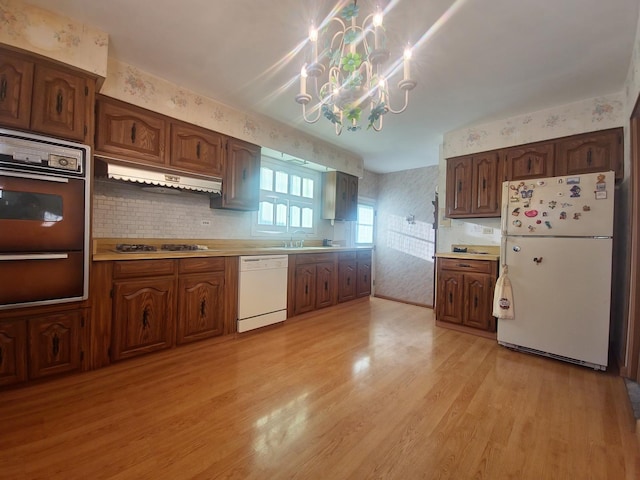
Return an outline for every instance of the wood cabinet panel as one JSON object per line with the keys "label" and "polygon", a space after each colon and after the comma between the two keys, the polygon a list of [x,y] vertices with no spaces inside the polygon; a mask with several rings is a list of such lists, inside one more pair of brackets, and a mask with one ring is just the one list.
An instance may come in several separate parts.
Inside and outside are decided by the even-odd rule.
{"label": "wood cabinet panel", "polygon": [[33,80],[34,63],[20,57],[11,55],[1,52],[2,54],[0,61],[0,124],[7,127],[11,127],[19,129],[28,129],[30,125],[31,115],[31,96]]}
{"label": "wood cabinet panel", "polygon": [[172,275],[175,271],[175,260],[171,259],[158,259],[154,260],[144,260],[118,261],[114,262],[113,274],[115,278],[126,278],[150,276]]}
{"label": "wood cabinet panel", "polygon": [[371,294],[371,282],[372,260],[372,256],[371,251],[363,252],[359,251],[357,254],[357,269],[356,292],[356,296],[359,297],[367,296]]}
{"label": "wood cabinet panel", "polygon": [[322,218],[333,220],[356,221],[357,217],[358,187],[358,177],[343,172],[331,171],[323,174],[323,195]]}
{"label": "wood cabinet panel", "polygon": [[334,262],[326,262],[316,264],[316,295],[315,308],[323,308],[335,304],[335,267]]}
{"label": "wood cabinet panel", "polygon": [[503,151],[505,168],[505,180],[514,181],[545,177],[551,177],[554,175],[555,155],[555,147],[554,142],[547,142],[543,143],[531,144],[518,147],[508,148]]}
{"label": "wood cabinet panel", "polygon": [[344,259],[340,258],[338,265],[338,302],[343,302],[352,300],[356,298],[357,276],[357,264],[355,259]]}
{"label": "wood cabinet panel", "polygon": [[85,137],[85,114],[88,91],[85,79],[60,69],[37,64],[35,68],[34,81],[31,128],[36,131],[66,138],[82,141]]}
{"label": "wood cabinet panel", "polygon": [[294,295],[295,299],[294,314],[296,315],[308,312],[315,309],[316,297],[316,264],[302,264],[295,267],[295,290]]}
{"label": "wood cabinet panel", "polygon": [[177,334],[177,345],[219,335],[223,333],[225,313],[224,306],[224,272],[214,272],[214,273],[182,275],[179,280]]}
{"label": "wood cabinet panel", "polygon": [[168,129],[168,123],[165,117],[150,111],[113,99],[101,96],[98,100],[96,106],[97,123],[96,132],[96,153],[158,167],[164,167],[168,164],[166,148]]}
{"label": "wood cabinet panel", "polygon": [[616,172],[616,179],[623,179],[623,153],[622,146],[623,132],[621,128],[602,131],[573,136],[558,142],[556,149],[556,175],[576,175],[600,172],[612,170]]}
{"label": "wood cabinet panel", "polygon": [[173,167],[210,176],[222,176],[224,156],[227,136],[194,126],[173,122],[171,126],[171,148],[170,163]]}
{"label": "wood cabinet panel", "polygon": [[448,217],[467,216],[471,214],[472,202],[472,186],[473,180],[472,157],[460,157],[447,160],[446,183],[446,209]]}
{"label": "wood cabinet panel", "polygon": [[27,343],[26,322],[18,320],[16,321],[10,321],[0,322],[0,387],[14,384],[21,383],[27,380]]}
{"label": "wood cabinet panel", "polygon": [[236,139],[230,138],[227,144],[227,154],[224,167],[223,177],[222,196],[212,197],[210,204],[211,208],[219,208],[246,211],[259,210],[260,162],[261,147]]}
{"label": "wood cabinet panel", "polygon": [[472,200],[471,213],[481,216],[500,216],[500,210],[501,188],[499,164],[499,158],[496,152],[486,152],[488,153],[473,155],[472,160]]}
{"label": "wood cabinet panel", "polygon": [[114,319],[112,343],[112,360],[118,360],[161,349],[169,348],[173,345],[175,322],[175,282],[173,277],[157,277],[153,278],[130,280],[119,280],[114,282]]}
{"label": "wood cabinet panel", "polygon": [[81,366],[81,329],[84,323],[82,311],[72,311],[28,319],[29,341],[29,377],[33,379],[71,371],[79,370]]}
{"label": "wood cabinet panel", "polygon": [[495,319],[492,315],[493,298],[495,283],[497,276],[497,260],[480,260],[437,258],[436,269],[437,273],[436,320],[490,332],[495,332],[496,326]]}

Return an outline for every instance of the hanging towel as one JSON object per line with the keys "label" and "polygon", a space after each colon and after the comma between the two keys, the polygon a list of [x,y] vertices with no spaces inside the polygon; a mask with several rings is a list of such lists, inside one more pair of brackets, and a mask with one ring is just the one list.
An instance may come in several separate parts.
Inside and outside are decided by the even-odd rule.
{"label": "hanging towel", "polygon": [[507,275],[508,271],[507,266],[504,265],[501,273],[496,282],[494,294],[493,311],[493,315],[499,319],[514,319],[514,308],[512,288],[511,283]]}

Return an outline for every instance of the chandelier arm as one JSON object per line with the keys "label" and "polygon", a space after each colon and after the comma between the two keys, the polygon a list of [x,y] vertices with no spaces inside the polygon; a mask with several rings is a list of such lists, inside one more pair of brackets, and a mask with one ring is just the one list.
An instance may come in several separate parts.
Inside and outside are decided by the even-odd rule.
{"label": "chandelier arm", "polygon": [[409,97],[409,90],[404,90],[405,96],[404,104],[401,109],[397,110],[392,109],[389,101],[388,110],[390,113],[397,114],[401,113],[405,111],[408,105]]}
{"label": "chandelier arm", "polygon": [[313,107],[313,110],[317,110],[317,114],[314,118],[308,119],[307,116],[306,105],[302,103],[303,118],[306,123],[313,124],[317,122],[320,118],[322,114],[321,109],[320,107],[319,109],[319,104]]}

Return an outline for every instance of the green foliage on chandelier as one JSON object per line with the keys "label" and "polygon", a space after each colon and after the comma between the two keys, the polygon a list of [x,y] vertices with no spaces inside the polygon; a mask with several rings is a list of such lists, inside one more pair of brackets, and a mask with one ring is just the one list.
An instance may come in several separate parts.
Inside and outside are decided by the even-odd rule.
{"label": "green foliage on chandelier", "polygon": [[347,105],[345,108],[345,115],[348,120],[357,122],[361,119],[362,109],[354,105]]}
{"label": "green foliage on chandelier", "polygon": [[331,106],[327,104],[323,104],[321,110],[325,118],[326,118],[334,124],[340,125],[342,124],[339,118],[333,111]]}
{"label": "green foliage on chandelier", "polygon": [[353,18],[357,17],[359,12],[359,7],[354,3],[343,8],[340,14],[340,15],[344,20],[349,21]]}
{"label": "green foliage on chandelier", "polygon": [[371,109],[370,113],[368,117],[369,123],[367,129],[372,128],[376,121],[385,113],[386,107],[385,103],[381,102]]}
{"label": "green foliage on chandelier", "polygon": [[341,61],[342,69],[348,72],[353,72],[359,68],[362,62],[362,59],[360,54],[356,52],[352,52],[354,53],[349,53],[343,57]]}

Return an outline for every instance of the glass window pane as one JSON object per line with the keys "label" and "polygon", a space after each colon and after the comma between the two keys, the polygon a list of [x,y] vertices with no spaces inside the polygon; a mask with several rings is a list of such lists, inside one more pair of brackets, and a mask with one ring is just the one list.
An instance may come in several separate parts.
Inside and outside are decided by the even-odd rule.
{"label": "glass window pane", "polygon": [[276,223],[274,223],[278,226],[286,226],[287,222],[287,205],[282,203],[278,203],[276,209]]}
{"label": "glass window pane", "polygon": [[273,191],[273,170],[269,168],[265,167],[261,167],[260,180],[260,187],[262,190]]}
{"label": "glass window pane", "polygon": [[369,244],[373,243],[373,227],[371,226],[357,225],[357,234],[356,243],[364,243]]}
{"label": "glass window pane", "polygon": [[273,225],[273,203],[264,201],[262,201],[259,205],[258,220],[258,224],[263,225]]}
{"label": "glass window pane", "polygon": [[301,211],[300,207],[296,206],[291,206],[290,209],[290,226],[293,227],[301,227]]}
{"label": "glass window pane", "polygon": [[275,191],[281,193],[288,193],[288,174],[284,172],[280,171],[276,171],[275,176]]}
{"label": "glass window pane", "polygon": [[314,182],[312,179],[307,178],[303,178],[302,181],[302,196],[306,198],[313,198]]}
{"label": "glass window pane", "polygon": [[313,209],[311,208],[306,207],[302,208],[302,227],[305,228],[312,228],[313,226]]}
{"label": "glass window pane", "polygon": [[301,194],[301,182],[302,180],[300,176],[295,175],[291,175],[290,178],[291,186],[290,193],[291,195],[300,196]]}
{"label": "glass window pane", "polygon": [[358,223],[369,225],[373,225],[373,217],[374,211],[372,207],[362,205],[358,205]]}

